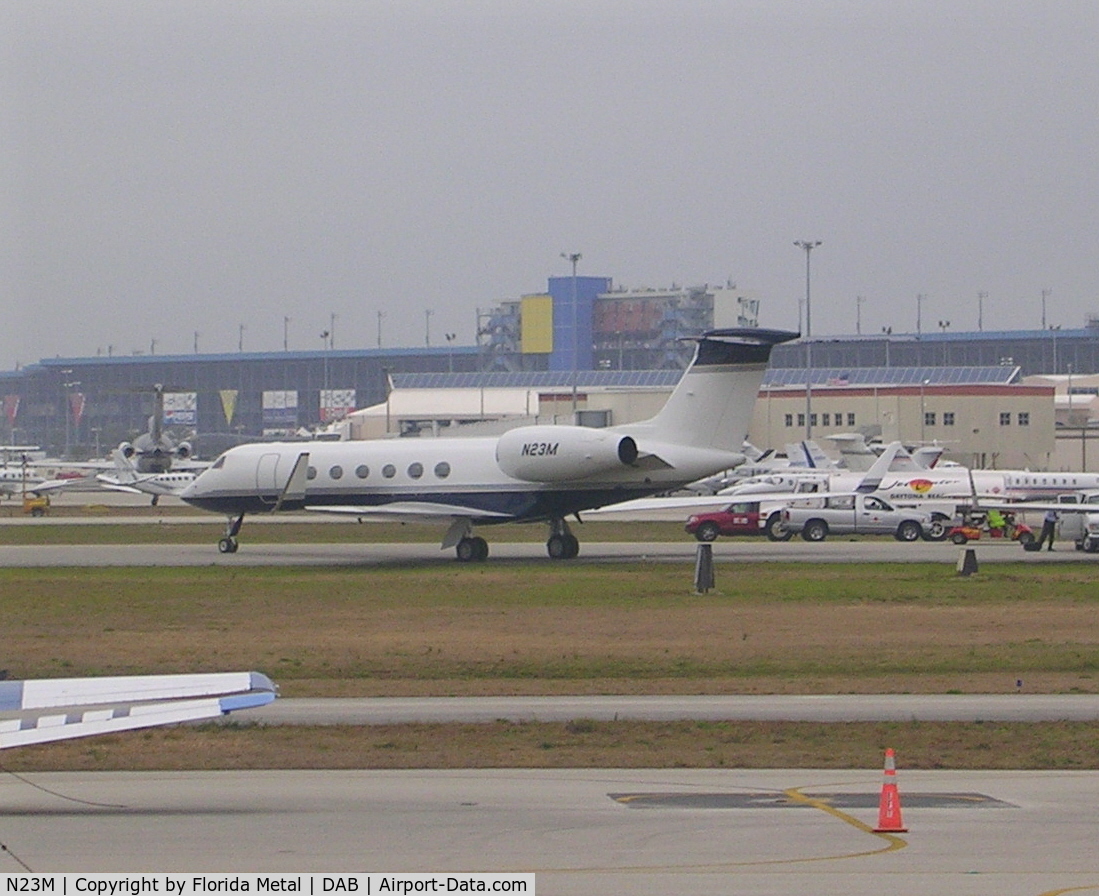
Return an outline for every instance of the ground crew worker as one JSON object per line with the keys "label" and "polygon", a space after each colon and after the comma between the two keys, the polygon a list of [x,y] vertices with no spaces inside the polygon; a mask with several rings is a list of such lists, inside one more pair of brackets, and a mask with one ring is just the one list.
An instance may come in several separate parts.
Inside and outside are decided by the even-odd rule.
{"label": "ground crew worker", "polygon": [[1047,511],[1044,517],[1042,530],[1038,542],[1038,549],[1040,550],[1047,537],[1049,541],[1048,551],[1054,551],[1053,544],[1056,525],[1059,519],[1059,514],[1053,509]]}

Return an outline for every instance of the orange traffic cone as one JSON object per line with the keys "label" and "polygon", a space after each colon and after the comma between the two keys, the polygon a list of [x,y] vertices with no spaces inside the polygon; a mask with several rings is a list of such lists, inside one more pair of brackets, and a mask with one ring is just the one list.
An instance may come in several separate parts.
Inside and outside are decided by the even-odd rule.
{"label": "orange traffic cone", "polygon": [[896,780],[895,751],[890,747],[885,754],[884,779],[880,799],[878,824],[874,831],[881,833],[902,833],[908,830],[903,823],[900,798]]}

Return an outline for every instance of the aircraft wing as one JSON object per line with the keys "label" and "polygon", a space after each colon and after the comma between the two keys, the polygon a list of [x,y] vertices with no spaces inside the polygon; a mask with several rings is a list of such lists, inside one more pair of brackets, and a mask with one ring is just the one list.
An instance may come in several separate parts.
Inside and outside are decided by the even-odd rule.
{"label": "aircraft wing", "polygon": [[595,516],[612,516],[616,514],[672,510],[686,510],[691,512],[709,510],[720,510],[733,504],[744,503],[755,503],[780,505],[838,497],[852,497],[859,493],[853,491],[823,491],[819,492],[760,492],[740,494],[690,495],[635,499],[586,511],[583,515],[588,518]]}
{"label": "aircraft wing", "polygon": [[449,504],[426,502],[397,502],[378,506],[305,506],[305,511],[355,516],[363,520],[382,521],[436,521],[447,518],[494,519],[506,520],[512,518],[511,514]]}
{"label": "aircraft wing", "polygon": [[145,493],[129,484],[124,484],[119,482],[97,477],[101,487],[106,490],[135,494],[140,495]]}
{"label": "aircraft wing", "polygon": [[70,478],[66,479],[57,479],[44,481],[36,484],[27,486],[26,491],[38,494],[46,493],[56,491],[67,488],[79,483],[86,483],[86,480],[77,478]]}
{"label": "aircraft wing", "polygon": [[277,688],[267,676],[257,672],[226,673],[0,681],[0,749],[79,737],[218,717],[232,711],[265,705],[275,700]]}
{"label": "aircraft wing", "polygon": [[1099,513],[1099,504],[1077,503],[1061,503],[1018,501],[1014,502],[994,501],[987,501],[981,498],[975,504],[971,502],[963,506],[968,509],[975,510],[986,510],[995,509],[1000,511],[1021,512],[1042,512],[1053,511],[1059,513]]}
{"label": "aircraft wing", "polygon": [[[759,495],[741,499],[720,495],[684,495],[679,496],[640,498],[585,511],[584,517],[612,516],[618,514],[671,510],[691,510],[707,509],[720,510],[739,500],[760,500]],[[764,500],[769,500],[769,496],[763,496]]]}

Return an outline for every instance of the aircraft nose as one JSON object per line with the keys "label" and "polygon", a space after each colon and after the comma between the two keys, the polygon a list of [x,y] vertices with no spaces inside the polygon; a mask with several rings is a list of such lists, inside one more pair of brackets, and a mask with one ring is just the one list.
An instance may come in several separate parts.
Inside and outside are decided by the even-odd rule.
{"label": "aircraft nose", "polygon": [[202,491],[199,487],[199,481],[202,476],[198,476],[190,483],[183,488],[179,496],[183,500],[195,497],[200,496]]}

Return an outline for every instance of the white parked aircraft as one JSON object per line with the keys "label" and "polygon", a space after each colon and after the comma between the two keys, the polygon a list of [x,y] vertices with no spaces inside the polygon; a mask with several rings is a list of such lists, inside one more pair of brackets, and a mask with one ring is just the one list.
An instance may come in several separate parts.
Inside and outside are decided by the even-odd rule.
{"label": "white parked aircraft", "polygon": [[186,487],[192,484],[198,474],[188,471],[183,471],[145,474],[139,473],[135,464],[118,448],[111,453],[115,464],[115,473],[98,473],[95,478],[104,489],[135,494],[147,494],[152,496],[151,503],[155,506],[162,495],[179,496]]}
{"label": "white parked aircraft", "polygon": [[0,681],[0,749],[79,737],[218,717],[233,711],[266,705],[276,698],[277,688],[266,675],[256,672]]}
{"label": "white parked aircraft", "polygon": [[19,496],[26,493],[43,494],[71,486],[75,480],[71,479],[46,479],[30,471],[24,463],[17,466],[8,466],[0,467],[0,496]]}
{"label": "white parked aircraft", "polygon": [[181,494],[182,499],[198,507],[228,515],[229,523],[218,549],[234,553],[244,514],[300,509],[347,514],[363,519],[450,521],[442,547],[454,546],[460,561],[487,559],[488,542],[472,533],[474,525],[521,521],[546,521],[551,526],[546,550],[554,560],[577,557],[579,544],[565,520],[579,512],[675,488],[741,463],[743,455],[727,446],[740,446],[746,437],[761,381],[773,346],[797,337],[793,333],[761,329],[714,330],[699,337],[694,359],[659,414],[648,421],[599,429],[576,426],[523,426],[491,438],[450,438],[255,444],[238,446],[224,453]]}
{"label": "white parked aircraft", "polygon": [[[1099,473],[1039,472],[1020,470],[972,470],[958,465],[943,468],[899,471],[891,470],[883,475],[875,493],[893,501],[964,501],[973,497],[1011,501],[1030,501],[1053,498],[1057,495],[1080,490],[1099,489]],[[818,491],[841,492],[854,490],[866,475],[858,472],[832,473],[825,477],[795,477],[792,473],[751,482],[745,481],[725,491],[727,495],[759,495],[799,491],[798,482],[812,482]]]}
{"label": "white parked aircraft", "polygon": [[785,444],[785,456],[777,454],[771,449],[762,451],[745,441],[743,448],[747,460],[735,468],[687,485],[685,489],[702,494],[721,494],[724,490],[746,479],[789,471],[797,473],[820,472],[839,469],[838,464],[828,457],[814,440]]}

